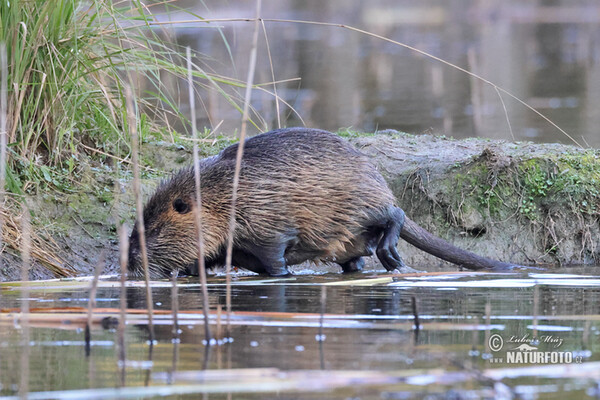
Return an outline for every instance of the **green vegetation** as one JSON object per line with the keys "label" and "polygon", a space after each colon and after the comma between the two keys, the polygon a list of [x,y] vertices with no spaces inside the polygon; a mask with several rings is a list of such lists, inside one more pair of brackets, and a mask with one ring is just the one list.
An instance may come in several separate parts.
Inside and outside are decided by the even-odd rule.
{"label": "green vegetation", "polygon": [[364,132],[353,129],[351,126],[347,128],[341,129],[336,132],[335,133],[339,136],[347,139],[365,137],[369,137],[386,134],[394,138],[402,136],[407,137],[415,136],[408,133],[398,131],[394,130],[387,130],[371,132]]}
{"label": "green vegetation", "polygon": [[[6,43],[9,72],[8,111],[8,137],[9,147],[8,190],[14,193],[33,192],[50,187],[63,191],[68,190],[86,153],[105,162],[107,156],[123,160],[128,158],[130,143],[126,118],[124,87],[135,81],[138,110],[137,127],[142,142],[167,139],[177,143],[178,135],[169,128],[175,120],[187,120],[178,110],[177,93],[170,93],[160,82],[169,75],[178,80],[186,77],[184,49],[161,39],[163,31],[153,29],[148,7],[138,0],[124,3],[95,0],[88,2],[77,0],[16,0],[0,2],[0,42]],[[205,84],[216,90],[238,109],[236,102],[219,85],[241,86],[239,82],[204,72],[201,59],[197,55],[193,61],[200,66],[194,73],[200,85]],[[101,150],[106,155],[102,156],[93,150]]]}
{"label": "green vegetation", "polygon": [[563,208],[572,212],[599,216],[600,192],[600,156],[597,151],[589,150],[581,154],[548,154],[545,158],[535,157],[527,159],[513,160],[501,167],[488,156],[482,156],[465,165],[454,165],[455,172],[448,180],[447,188],[450,193],[454,193],[454,201],[451,207],[459,214],[474,209],[487,218],[505,218],[511,215],[518,214],[532,221],[540,221],[550,208]]}

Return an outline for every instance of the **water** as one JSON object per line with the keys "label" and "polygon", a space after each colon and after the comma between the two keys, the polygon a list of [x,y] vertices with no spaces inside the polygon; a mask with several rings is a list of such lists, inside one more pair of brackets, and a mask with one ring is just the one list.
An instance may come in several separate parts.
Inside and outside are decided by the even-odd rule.
{"label": "water", "polygon": [[[29,295],[32,310],[29,347],[29,388],[34,398],[139,398],[143,397],[196,398],[202,393],[209,399],[245,398],[364,399],[449,398],[459,393],[469,398],[505,397],[578,399],[597,396],[600,379],[600,317],[597,309],[600,299],[600,278],[593,269],[571,269],[549,273],[523,272],[512,274],[450,273],[404,276],[370,272],[349,278],[341,274],[301,275],[286,279],[237,276],[232,287],[233,311],[230,334],[226,335],[225,312],[217,316],[217,307],[225,304],[224,277],[209,276],[211,330],[220,340],[208,348],[205,344],[200,289],[196,280],[179,279],[179,339],[174,341],[171,308],[171,289],[169,281],[153,283],[157,342],[149,362],[147,317],[133,311],[145,309],[144,290],[141,284],[131,281],[127,290],[129,312],[125,335],[127,355],[126,388],[117,390],[119,379],[117,334],[112,326],[100,327],[100,319],[118,314],[119,283],[111,279],[100,281],[90,357],[85,358],[83,329],[87,308],[89,282],[83,280],[35,282]],[[19,306],[23,294],[17,284],[1,284],[0,345],[0,396],[16,396],[20,380],[25,344],[18,314],[8,309]],[[522,358],[538,352],[559,363],[523,362]],[[420,327],[416,329],[414,302]]]}
{"label": "water", "polygon": [[[283,0],[263,2],[261,17],[268,19],[288,19],[345,24],[412,46],[479,74],[527,102],[564,129],[582,145],[600,146],[597,127],[600,123],[600,20],[600,6],[593,0],[544,0],[526,3],[516,0],[498,2],[466,0],[439,1],[359,0],[306,1]],[[502,96],[507,113],[496,90],[463,73],[397,45],[343,28],[283,22],[265,21],[265,31],[260,30],[255,83],[278,81],[277,94],[294,108],[294,112],[280,102],[281,125],[302,125],[332,130],[349,127],[359,130],[371,131],[391,128],[417,134],[427,132],[458,137],[479,136],[493,138],[572,143],[565,135],[506,95]],[[222,22],[210,25],[178,22],[166,30],[182,45],[188,45],[204,54],[203,69],[245,82],[254,26],[252,22]],[[218,127],[220,132],[232,133],[240,127],[240,115],[224,98],[213,91],[200,90],[198,101],[199,126]],[[255,1],[206,1],[180,0],[175,3],[206,18],[251,18],[255,16]],[[255,119],[262,130],[278,127],[272,85],[266,85],[253,93],[252,106],[256,111]],[[173,10],[167,17],[160,7],[153,7],[160,20],[191,21],[190,14]],[[240,105],[244,89],[235,90],[220,84]],[[186,90],[179,98],[182,112],[187,112]],[[165,79],[161,82],[176,93],[178,83]],[[271,70],[265,35],[268,41],[273,66]],[[505,115],[512,125],[512,135]]]}

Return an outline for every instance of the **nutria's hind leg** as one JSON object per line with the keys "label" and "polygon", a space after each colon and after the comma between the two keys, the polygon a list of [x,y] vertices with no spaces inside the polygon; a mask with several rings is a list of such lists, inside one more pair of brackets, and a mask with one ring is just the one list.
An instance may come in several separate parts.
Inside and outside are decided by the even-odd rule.
{"label": "nutria's hind leg", "polygon": [[271,276],[278,277],[290,275],[286,265],[284,255],[286,247],[286,243],[280,243],[278,244],[274,244],[261,246],[257,245],[252,245],[248,246],[247,251],[253,255],[261,265],[266,273]]}
{"label": "nutria's hind leg", "polygon": [[232,265],[260,274],[265,274],[266,270],[264,266],[261,261],[251,254],[240,249],[234,248],[232,252]]}
{"label": "nutria's hind leg", "polygon": [[[234,247],[232,250],[232,266],[241,268],[260,274],[265,274],[266,272],[265,268],[261,262],[253,255],[241,249]],[[210,259],[206,259],[205,264],[206,271],[217,266],[225,266],[226,262],[226,250],[224,247],[216,257]],[[199,264],[197,259],[194,263],[187,265],[182,271],[183,275],[194,276],[199,276]]]}
{"label": "nutria's hind leg", "polygon": [[383,235],[377,247],[376,253],[379,260],[388,271],[392,271],[396,269],[410,269],[404,263],[397,250],[397,245],[404,222],[405,218],[404,210],[394,207],[393,211],[390,213],[390,217],[383,227]]}
{"label": "nutria's hind leg", "polygon": [[365,261],[363,257],[356,257],[354,258],[349,260],[343,263],[339,263],[342,268],[344,273],[351,273],[360,271],[364,268]]}

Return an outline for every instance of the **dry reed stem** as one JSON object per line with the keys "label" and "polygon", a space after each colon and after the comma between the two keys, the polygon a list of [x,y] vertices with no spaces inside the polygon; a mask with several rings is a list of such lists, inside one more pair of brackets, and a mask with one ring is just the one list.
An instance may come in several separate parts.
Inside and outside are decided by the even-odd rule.
{"label": "dry reed stem", "polygon": [[257,0],[256,11],[257,17],[255,20],[255,28],[249,62],[249,68],[247,77],[245,98],[240,135],[236,156],[236,160],[232,190],[231,208],[230,208],[226,256],[226,299],[227,327],[229,337],[231,308],[231,270],[233,243],[233,236],[236,224],[235,214],[240,173],[246,134],[246,128],[248,120],[248,114],[256,65],[258,40],[259,25],[261,9],[261,0]]}
{"label": "dry reed stem", "polygon": [[125,365],[126,359],[125,334],[127,301],[126,294],[126,284],[128,260],[129,242],[127,234],[128,232],[128,227],[126,223],[120,223],[120,218],[118,210],[118,206],[120,202],[121,186],[119,176],[119,168],[115,168],[115,175],[113,191],[114,195],[113,212],[113,217],[116,225],[119,243],[120,288],[119,301],[119,318],[117,328],[117,354],[118,360],[117,364],[118,372],[118,387],[124,387],[126,384],[126,369]]}
{"label": "dry reed stem", "polygon": [[119,234],[119,261],[121,274],[120,281],[120,299],[119,322],[117,331],[118,339],[118,351],[119,383],[120,387],[124,387],[126,384],[126,357],[125,336],[126,316],[127,312],[126,287],[126,281],[128,260],[129,242],[127,234],[127,226],[124,224],[119,226],[118,230]]}
{"label": "dry reed stem", "polygon": [[150,348],[152,348],[155,338],[153,320],[153,306],[152,293],[150,283],[149,269],[146,244],[145,235],[145,229],[143,215],[143,209],[138,154],[138,138],[136,116],[133,97],[130,86],[126,84],[125,91],[128,125],[131,138],[132,150],[132,158],[134,179],[133,186],[136,205],[136,209],[137,227],[143,268],[146,287],[146,298],[148,318],[148,325],[150,340]]}
{"label": "dry reed stem", "polygon": [[418,313],[416,297],[415,296],[411,296],[411,306],[413,314],[414,322],[414,343],[415,347],[418,343],[418,340],[420,328],[420,322]]}
{"label": "dry reed stem", "polygon": [[105,264],[105,253],[106,252],[102,251],[94,269],[94,275],[91,284],[88,302],[88,308],[87,321],[85,331],[85,353],[86,357],[89,357],[91,350],[91,328],[93,316],[93,311],[96,306],[96,296],[98,285],[99,276],[104,268]]}
{"label": "dry reed stem", "polygon": [[173,328],[172,332],[174,336],[174,339],[178,339],[179,335],[178,323],[179,303],[178,287],[177,285],[178,271],[179,270],[175,269],[172,275],[171,307],[173,318]]}
{"label": "dry reed stem", "polygon": [[538,319],[539,299],[540,295],[539,294],[539,285],[535,285],[534,287],[533,300],[533,310],[532,315],[533,317],[532,326],[533,324],[532,333],[534,339],[537,338],[538,334]]}
{"label": "dry reed stem", "polygon": [[173,327],[172,331],[173,337],[172,341],[173,345],[172,363],[171,368],[168,375],[168,381],[171,385],[174,383],[173,378],[173,374],[176,372],[179,359],[179,344],[180,340],[179,327],[178,317],[179,307],[179,301],[177,281],[178,275],[178,271],[179,270],[175,269],[172,275],[172,282],[171,303],[173,323]]}
{"label": "dry reed stem", "polygon": [[325,367],[324,348],[323,343],[325,339],[324,331],[323,330],[325,314],[326,309],[327,291],[327,287],[323,285],[321,288],[320,304],[321,306],[319,322],[318,339],[319,346],[319,350],[320,368],[324,371]]}
{"label": "dry reed stem", "polygon": [[23,399],[27,399],[29,390],[29,347],[30,337],[29,314],[30,310],[29,303],[30,290],[28,282],[29,280],[29,272],[31,264],[31,228],[29,212],[29,208],[27,204],[27,199],[25,197],[23,207],[23,217],[21,220],[21,230],[23,234],[21,244],[22,263],[21,270],[21,279],[23,283],[21,290],[22,299],[21,300],[21,315],[20,322],[22,329],[22,334],[23,350],[21,356],[21,365],[19,389],[19,396]]}
{"label": "dry reed stem", "polygon": [[491,353],[490,342],[490,336],[491,314],[491,304],[488,299],[486,303],[485,308],[485,322],[486,326],[485,335],[485,339],[486,353],[490,354]]}
{"label": "dry reed stem", "polygon": [[[7,152],[7,134],[6,130],[7,122],[7,79],[8,73],[6,45],[2,42],[0,45],[0,210],[4,211],[5,198],[6,178]],[[3,212],[0,212],[0,269],[4,267],[3,258],[4,242],[3,238],[4,222],[4,217]]]}
{"label": "dry reed stem", "polygon": [[195,106],[195,101],[192,76],[191,50],[188,46],[186,50],[188,77],[189,100],[191,113],[192,133],[194,141],[193,152],[194,172],[196,191],[196,201],[195,214],[196,224],[198,231],[197,243],[198,251],[198,260],[200,280],[202,291],[202,304],[205,323],[205,338],[208,346],[210,344],[211,336],[208,311],[209,305],[206,272],[204,256],[204,242],[201,215],[202,204],[201,191],[201,182],[200,177],[198,148]]}
{"label": "dry reed stem", "polygon": [[[214,19],[167,21],[166,22],[160,21],[159,22],[153,21],[148,23],[149,26],[171,24],[179,24],[200,23],[204,24],[214,22],[253,22],[260,21],[276,23],[285,23],[311,25],[331,27],[345,29],[399,46],[403,47],[455,69],[460,71],[485,83],[497,90],[504,93],[537,115],[567,137],[574,143],[580,147],[584,147],[564,130],[543,114],[534,108],[525,101],[498,85],[487,79],[468,70],[427,52],[406,44],[375,33],[371,32],[349,25],[336,23],[288,19],[264,18],[212,18]],[[138,25],[132,25],[132,28],[141,27]]]}

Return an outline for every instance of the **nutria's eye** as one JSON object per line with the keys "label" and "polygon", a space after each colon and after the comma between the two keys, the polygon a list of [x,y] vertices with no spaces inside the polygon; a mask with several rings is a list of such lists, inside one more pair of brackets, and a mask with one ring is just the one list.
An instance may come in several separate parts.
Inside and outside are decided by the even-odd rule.
{"label": "nutria's eye", "polygon": [[173,202],[173,206],[174,210],[181,214],[184,214],[190,211],[190,205],[181,199],[179,198]]}

